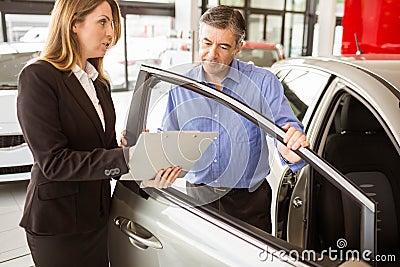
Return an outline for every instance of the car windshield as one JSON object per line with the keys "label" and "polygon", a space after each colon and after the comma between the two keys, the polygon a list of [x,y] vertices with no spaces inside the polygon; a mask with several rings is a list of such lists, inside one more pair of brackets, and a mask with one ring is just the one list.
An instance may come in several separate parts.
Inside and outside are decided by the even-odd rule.
{"label": "car windshield", "polygon": [[0,82],[1,90],[16,89],[17,84],[18,76],[21,70],[28,61],[38,56],[38,52],[34,51],[26,51],[26,49],[22,49],[18,47],[10,45],[5,43],[1,46],[0,59],[0,66],[2,71],[0,73]]}

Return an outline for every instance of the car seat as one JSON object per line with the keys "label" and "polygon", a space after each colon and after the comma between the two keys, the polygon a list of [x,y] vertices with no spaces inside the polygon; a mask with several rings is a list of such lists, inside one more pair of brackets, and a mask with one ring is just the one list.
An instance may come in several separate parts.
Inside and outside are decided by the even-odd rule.
{"label": "car seat", "polygon": [[[399,184],[400,158],[398,153],[379,122],[363,104],[349,94],[344,100],[340,115],[340,125],[335,127],[341,129],[341,131],[328,135],[324,151],[324,158],[363,190],[369,196],[377,202],[377,245],[379,254],[397,253],[400,246],[399,240],[400,190]],[[330,217],[334,216],[336,221],[340,226],[331,225],[331,232],[326,235],[322,234],[322,238],[334,238],[335,240],[325,240],[327,244],[332,245],[341,234],[348,241],[347,249],[359,249],[360,243],[360,209],[353,200],[344,195],[331,185],[325,184],[324,192],[330,193],[324,201],[328,204],[336,203],[342,207],[324,207],[323,213],[331,213]]]}

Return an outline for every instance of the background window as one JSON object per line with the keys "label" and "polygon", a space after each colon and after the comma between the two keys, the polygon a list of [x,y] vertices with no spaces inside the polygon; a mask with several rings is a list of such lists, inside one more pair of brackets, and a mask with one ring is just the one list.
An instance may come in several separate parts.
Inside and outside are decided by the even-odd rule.
{"label": "background window", "polygon": [[291,11],[295,11],[304,12],[306,9],[306,0],[290,0],[286,2],[286,10]]}
{"label": "background window", "polygon": [[285,53],[288,57],[295,56],[301,56],[302,54],[303,41],[304,31],[304,14],[293,14],[287,13],[286,15],[284,31],[285,31],[285,38],[284,43]]}
{"label": "background window", "polygon": [[250,7],[255,8],[272,9],[279,10],[283,10],[284,8],[284,1],[278,0],[271,0],[267,1],[263,0],[250,0]]}
{"label": "background window", "polygon": [[7,28],[7,32],[8,42],[27,42],[44,43],[47,37],[48,31],[48,27],[50,16],[48,15],[34,15],[12,14],[5,14],[5,20]]}

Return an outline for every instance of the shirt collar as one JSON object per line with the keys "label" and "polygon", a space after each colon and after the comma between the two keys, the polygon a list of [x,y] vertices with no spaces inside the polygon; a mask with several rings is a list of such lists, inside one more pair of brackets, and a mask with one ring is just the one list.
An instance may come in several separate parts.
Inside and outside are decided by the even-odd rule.
{"label": "shirt collar", "polygon": [[74,66],[72,70],[72,71],[76,76],[78,79],[79,80],[81,79],[84,74],[85,74],[93,81],[95,81],[96,80],[98,76],[98,72],[94,66],[91,63],[87,62],[85,67],[85,71],[84,71],[77,65]]}
{"label": "shirt collar", "polygon": [[227,79],[229,79],[235,82],[236,83],[240,83],[239,65],[238,61],[237,59],[233,59],[232,64],[231,62],[231,67],[227,75],[224,79],[223,82]]}
{"label": "shirt collar", "polygon": [[[233,60],[230,67],[231,67],[228,73],[225,77],[222,82],[223,86],[228,80],[231,80],[236,83],[238,84],[240,83],[240,79],[239,70],[238,72],[239,66],[238,61],[237,59],[233,59]],[[205,78],[203,69],[200,64],[199,69],[199,71],[197,76],[197,80],[200,81],[207,83],[206,79]]]}

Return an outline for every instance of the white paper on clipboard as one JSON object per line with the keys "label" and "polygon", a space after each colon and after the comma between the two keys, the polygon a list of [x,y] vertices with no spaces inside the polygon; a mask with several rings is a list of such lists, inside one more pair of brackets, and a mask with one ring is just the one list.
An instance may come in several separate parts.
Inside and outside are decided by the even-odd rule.
{"label": "white paper on clipboard", "polygon": [[123,180],[147,180],[155,178],[156,173],[161,169],[165,169],[171,166],[178,166],[183,169],[178,177],[183,177],[193,166],[217,136],[217,132],[182,131],[167,131],[159,133],[152,133],[144,132],[140,134],[132,157],[129,162],[129,175],[125,175],[120,178]]}

